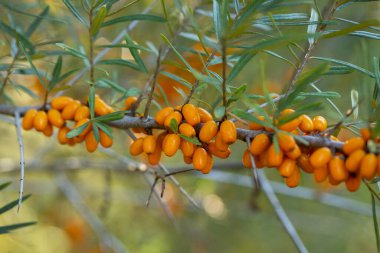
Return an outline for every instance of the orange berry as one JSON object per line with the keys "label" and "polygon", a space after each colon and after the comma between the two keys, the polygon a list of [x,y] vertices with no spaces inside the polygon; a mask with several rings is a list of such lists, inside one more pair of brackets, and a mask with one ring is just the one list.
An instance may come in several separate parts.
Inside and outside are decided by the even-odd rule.
{"label": "orange berry", "polygon": [[295,169],[292,175],[286,178],[285,177],[285,182],[288,187],[293,188],[298,186],[301,178],[301,173],[299,169],[300,168],[295,167]]}
{"label": "orange berry", "polygon": [[181,139],[179,135],[175,134],[168,134],[163,141],[163,147],[162,147],[164,154],[170,157],[174,155],[177,151],[179,148],[181,141]]}
{"label": "orange berry", "polygon": [[160,162],[161,158],[162,150],[160,146],[156,144],[156,148],[155,149],[152,153],[148,155],[148,163],[152,165],[156,165]]}
{"label": "orange berry", "polygon": [[259,164],[263,165],[260,167],[268,167],[269,153],[269,148],[265,150],[259,155],[258,154],[259,160],[258,159]]}
{"label": "orange berry", "polygon": [[346,169],[350,172],[357,172],[360,167],[361,162],[366,153],[365,152],[364,150],[360,149],[353,151],[347,158],[345,162]]}
{"label": "orange berry", "polygon": [[[260,124],[253,122],[249,122],[249,129],[252,130],[263,130],[264,128],[264,126]],[[256,116],[258,117],[254,116],[258,119],[262,121],[265,121],[265,117],[263,116]]]}
{"label": "orange berry", "polygon": [[187,123],[188,123],[193,126],[194,126],[200,123],[200,116],[197,109],[194,105],[190,104],[185,104],[182,108],[182,112],[183,116]]}
{"label": "orange berry", "polygon": [[283,161],[283,153],[281,149],[280,148],[278,152],[276,152],[275,145],[273,144],[271,144],[268,149],[268,166],[271,167],[277,167],[281,165]]}
{"label": "orange berry", "polygon": [[193,159],[193,166],[195,170],[202,170],[206,167],[207,163],[208,157],[207,151],[203,148],[202,147],[198,147],[194,152]]}
{"label": "orange berry", "polygon": [[310,163],[314,168],[325,167],[331,159],[331,151],[329,148],[325,147],[320,147],[322,148],[319,148],[315,151],[314,151],[310,157]]}
{"label": "orange berry", "polygon": [[213,120],[213,118],[211,114],[209,112],[202,108],[198,107],[197,108],[200,118],[200,122],[203,123],[205,123],[209,121]]}
{"label": "orange berry", "polygon": [[314,125],[312,120],[309,116],[304,114],[304,115],[301,116],[301,122],[299,126],[300,130],[305,133],[309,133],[313,131],[314,129]]}
{"label": "orange berry", "polygon": [[355,137],[345,141],[344,145],[343,143],[342,151],[347,155],[348,155],[355,151],[359,149],[364,149],[365,144],[364,140],[360,137]]}
{"label": "orange berry", "polygon": [[[290,132],[294,130],[299,126],[301,122],[301,118],[299,117],[296,118],[278,126],[279,129],[285,131]],[[280,114],[279,120],[285,116],[295,113],[293,109],[284,109]]]}
{"label": "orange berry", "polygon": [[170,123],[172,119],[176,120],[176,121],[178,125],[180,124],[182,120],[182,116],[180,112],[176,111],[174,111],[168,115],[165,119],[164,124],[165,127],[169,129],[170,127]]}
{"label": "orange berry", "polygon": [[228,158],[231,153],[230,149],[228,148],[227,150],[223,151],[219,150],[216,146],[215,142],[210,142],[208,145],[208,149],[211,153],[213,155],[219,158],[226,159],[224,158]]}
{"label": "orange berry", "polygon": [[155,119],[155,121],[160,125],[164,125],[165,119],[175,110],[171,107],[166,107],[162,109],[156,114]]}
{"label": "orange berry", "polygon": [[45,129],[43,130],[43,134],[48,137],[52,136],[53,132],[53,128],[51,124],[48,123]]}
{"label": "orange berry", "polygon": [[369,129],[367,128],[361,128],[360,133],[361,131],[361,137],[362,137],[364,141],[366,141],[370,140],[371,136],[371,133]]}
{"label": "orange berry", "polygon": [[25,114],[23,118],[22,125],[23,129],[25,130],[29,130],[33,128],[33,125],[34,119],[37,113],[37,110],[35,109],[29,109]]}
{"label": "orange berry", "polygon": [[38,111],[33,119],[33,125],[36,130],[40,131],[44,131],[48,124],[48,119],[47,115],[45,111]]}
{"label": "orange berry", "polygon": [[181,141],[180,148],[184,156],[188,157],[192,157],[193,154],[195,149],[195,145],[192,143],[183,139],[181,139]]}
{"label": "orange berry", "polygon": [[361,162],[360,169],[360,175],[366,179],[369,180],[373,179],[374,175],[375,176],[377,169],[377,159],[375,154],[369,153],[364,156]]}
{"label": "orange berry", "polygon": [[195,130],[193,126],[187,123],[181,123],[179,126],[179,133],[180,133],[188,137],[194,137],[196,134]]}
{"label": "orange berry", "polygon": [[216,135],[218,131],[218,127],[215,121],[207,121],[202,127],[199,133],[199,138],[202,142],[209,143]]}
{"label": "orange berry", "polygon": [[286,158],[285,158],[279,168],[279,172],[282,177],[288,177],[292,176],[295,171],[297,166],[296,165],[296,161],[292,159]]}
{"label": "orange berry", "polygon": [[345,167],[345,164],[343,160],[338,156],[335,156],[330,160],[329,165],[329,174],[333,181],[342,182],[346,180],[348,176],[348,173]]}
{"label": "orange berry", "polygon": [[226,120],[224,121],[223,121],[220,127],[220,133],[224,142],[229,145],[233,144],[236,140],[237,136],[236,128],[235,124],[231,121],[230,120]]}
{"label": "orange berry", "polygon": [[107,148],[111,147],[113,143],[113,139],[100,129],[99,130],[100,143],[102,147]]}
{"label": "orange berry", "polygon": [[310,163],[309,156],[307,154],[303,153],[299,156],[301,157],[298,157],[297,162],[300,168],[307,173],[312,173],[314,172],[314,168]]}
{"label": "orange berry", "polygon": [[313,122],[314,130],[317,131],[322,132],[326,130],[327,128],[327,121],[324,117],[320,116],[316,116],[313,118]]}
{"label": "orange berry", "polygon": [[250,152],[255,155],[259,155],[267,149],[271,143],[269,138],[266,134],[262,133],[258,135],[257,135],[252,141],[250,145]]}
{"label": "orange berry", "polygon": [[88,106],[82,105],[76,110],[74,117],[74,120],[77,121],[81,120],[85,118],[89,118],[90,116],[90,110]]}
{"label": "orange berry", "polygon": [[74,127],[75,128],[77,128],[85,124],[88,123],[87,125],[83,131],[77,136],[82,137],[86,136],[91,129],[92,127],[91,123],[89,123],[88,124],[89,120],[90,119],[86,118],[84,119],[83,119],[77,122],[76,123]]}
{"label": "orange berry", "polygon": [[206,166],[200,171],[204,174],[210,174],[208,173],[212,170],[214,162],[212,155],[209,153],[207,153],[207,159]]}
{"label": "orange berry", "polygon": [[57,97],[53,99],[52,99],[51,103],[51,107],[54,109],[58,110],[62,110],[66,105],[73,101],[73,99],[69,97],[65,96],[59,96],[61,97]]}
{"label": "orange berry", "polygon": [[73,141],[75,143],[80,143],[84,141],[85,139],[85,137],[80,136],[76,136],[71,139],[69,139],[69,142]]}
{"label": "orange berry", "polygon": [[105,115],[110,113],[112,112],[112,108],[110,108],[108,104],[103,101],[100,97],[96,95],[95,97],[94,110],[95,114],[99,116]]}
{"label": "orange berry", "polygon": [[183,156],[183,159],[186,164],[192,164],[193,160],[192,157]]}
{"label": "orange berry", "polygon": [[131,128],[134,133],[146,133],[145,129],[143,128]]}
{"label": "orange berry", "polygon": [[70,120],[74,119],[75,114],[77,109],[81,106],[80,102],[77,100],[76,100],[69,102],[63,109],[61,115],[64,120]]}
{"label": "orange berry", "polygon": [[315,168],[314,171],[314,178],[316,182],[320,183],[326,180],[328,176],[328,169],[326,165],[324,166]]}
{"label": "orange berry", "polygon": [[290,151],[285,153],[287,157],[295,160],[296,159],[300,157],[301,155],[301,151],[298,145],[294,145],[296,146]]}
{"label": "orange berry", "polygon": [[67,144],[69,142],[69,138],[66,137],[68,136],[66,136],[69,131],[72,131],[66,126],[64,126],[60,128],[58,132],[57,138],[60,144]]}
{"label": "orange berry", "polygon": [[143,147],[144,139],[145,138],[141,137],[132,142],[129,148],[129,153],[133,156],[135,156],[140,155],[143,151]]}
{"label": "orange berry", "polygon": [[217,149],[221,151],[225,151],[228,150],[229,146],[228,144],[224,143],[222,136],[220,133],[221,132],[217,132],[216,136],[215,137],[215,145]]}
{"label": "orange berry", "polygon": [[247,168],[252,168],[251,155],[248,149],[247,148],[243,154],[242,161],[244,167]]}
{"label": "orange berry", "polygon": [[132,97],[128,97],[125,101],[125,110],[130,110],[135,102],[137,101],[137,97],[131,96]]}
{"label": "orange berry", "polygon": [[348,178],[345,182],[346,187],[348,191],[353,192],[357,191],[359,189],[361,182],[361,178],[359,174],[349,174]]}
{"label": "orange berry", "polygon": [[148,154],[148,155],[153,153],[156,148],[156,139],[153,135],[149,135],[145,137],[143,143],[143,149],[144,153]]}
{"label": "orange berry", "polygon": [[290,135],[286,133],[282,132],[279,132],[277,135],[279,145],[282,150],[286,152],[290,151],[294,149],[296,145],[295,139]]}
{"label": "orange berry", "polygon": [[63,126],[65,122],[62,117],[60,112],[56,109],[50,109],[47,114],[48,115],[48,119],[51,125],[52,124],[54,126],[59,128]]}
{"label": "orange berry", "polygon": [[95,138],[94,132],[91,129],[90,133],[89,131],[85,137],[85,143],[87,151],[91,153],[95,151],[96,151],[97,147],[98,147],[98,143]]}

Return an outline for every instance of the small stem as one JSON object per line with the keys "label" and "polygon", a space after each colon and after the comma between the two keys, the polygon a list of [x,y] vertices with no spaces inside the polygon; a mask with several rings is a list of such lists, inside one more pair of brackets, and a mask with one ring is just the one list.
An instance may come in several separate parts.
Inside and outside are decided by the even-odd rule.
{"label": "small stem", "polygon": [[157,55],[156,66],[155,71],[152,78],[150,87],[150,91],[147,102],[145,108],[144,114],[144,118],[147,118],[149,114],[149,111],[151,103],[153,99],[153,96],[156,85],[157,77],[159,73],[160,70],[161,56],[162,49],[160,48],[158,56]]}

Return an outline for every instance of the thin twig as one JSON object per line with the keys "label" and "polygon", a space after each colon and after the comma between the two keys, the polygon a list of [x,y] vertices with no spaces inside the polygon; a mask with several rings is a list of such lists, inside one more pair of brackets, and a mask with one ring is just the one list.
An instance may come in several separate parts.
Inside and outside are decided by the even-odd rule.
{"label": "thin twig", "polygon": [[20,114],[16,109],[15,114],[15,122],[17,133],[17,139],[19,144],[20,158],[20,183],[19,194],[18,207],[17,212],[18,212],[21,206],[23,196],[24,186],[25,166],[24,150],[23,141],[21,130],[21,123]]}
{"label": "thin twig", "polygon": [[149,111],[151,103],[153,99],[153,95],[155,90],[157,78],[158,75],[160,70],[161,59],[161,55],[162,49],[160,48],[157,58],[156,62],[156,66],[152,79],[150,86],[150,93],[149,93],[147,102],[145,106],[144,117],[145,118],[147,118],[149,114]]}

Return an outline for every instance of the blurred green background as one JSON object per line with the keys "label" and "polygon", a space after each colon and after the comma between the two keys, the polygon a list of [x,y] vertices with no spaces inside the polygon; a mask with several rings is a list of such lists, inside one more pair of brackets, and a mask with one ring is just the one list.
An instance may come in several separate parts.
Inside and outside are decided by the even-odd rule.
{"label": "blurred green background", "polygon": [[[37,225],[0,236],[0,252],[68,253],[114,252],[104,244],[108,242],[116,248],[120,245],[131,252],[297,252],[295,247],[283,228],[264,194],[253,195],[250,179],[250,172],[240,165],[241,155],[245,148],[243,143],[234,144],[232,156],[228,161],[217,160],[213,171],[208,175],[191,172],[175,176],[183,187],[196,201],[201,208],[195,208],[171,181],[167,180],[166,188],[163,200],[168,211],[164,210],[154,195],[149,206],[145,207],[153,177],[151,173],[130,170],[115,154],[129,157],[128,148],[130,141],[124,131],[114,131],[114,141],[113,154],[109,155],[99,151],[89,155],[82,145],[71,147],[58,145],[54,138],[47,138],[34,131],[23,132],[26,161],[25,193],[31,193],[32,197],[22,204],[19,214],[14,210],[0,216],[0,225],[29,221],[38,221]],[[376,252],[376,244],[370,204],[370,194],[363,184],[357,193],[348,193],[343,186],[331,187],[327,183],[316,185],[310,175],[303,175],[301,187],[293,189],[285,188],[277,172],[267,169],[267,175],[274,185],[280,201],[310,252]],[[86,52],[88,45],[87,32],[60,1],[39,1],[23,0],[12,3],[0,0],[0,22],[13,22],[21,27],[27,26],[35,16],[24,13],[40,13],[45,6],[50,5],[50,14],[33,35],[30,41],[37,42],[57,40],[78,48],[82,45]],[[250,94],[262,93],[262,86],[266,87],[272,92],[280,93],[289,80],[291,69],[284,62],[260,52],[237,78],[237,83],[247,83]],[[321,41],[312,55],[341,59],[372,70],[372,57],[380,54],[379,41],[348,36]],[[11,181],[13,186],[0,193],[0,206],[18,197],[19,177],[19,151],[15,126],[0,120],[0,183]],[[350,90],[357,89],[363,102],[372,95],[373,80],[355,72],[350,74],[326,77],[317,84],[320,89],[339,92],[341,97],[332,101],[344,112],[351,107]],[[170,36],[166,25],[141,22],[130,33],[133,40],[144,46],[149,42],[157,47],[162,44],[160,33]],[[337,17],[360,21],[379,18],[380,4],[376,2],[355,3],[336,13]],[[144,87],[149,75],[118,67],[107,68],[108,73],[124,87]],[[41,100],[31,98],[27,95],[9,88],[6,92],[20,106],[41,104]],[[73,87],[64,93],[82,100],[87,96],[88,87],[85,76]],[[101,32],[96,43],[107,44],[128,24],[121,24]],[[280,9],[279,13],[309,13],[314,1],[303,1],[298,5]],[[323,110],[315,111],[313,116],[320,114],[328,118],[330,124],[336,123],[340,116],[323,100]],[[41,92],[35,76],[15,75],[14,78],[37,93]],[[174,1],[165,1],[171,21],[176,28],[181,18]],[[119,15],[139,13],[154,1],[140,0]],[[36,59],[35,64],[43,70],[52,70],[56,56]],[[181,155],[170,158],[163,161],[171,171],[184,167]],[[106,56],[111,58],[130,57],[128,50],[112,49]],[[74,65],[82,68],[83,64],[69,56],[64,56],[64,68],[71,69]],[[116,95],[106,89],[99,89],[99,93],[110,103],[116,102]],[[141,53],[151,73],[155,65],[155,56],[145,53]],[[196,15],[199,24],[205,31],[212,27],[211,19]],[[359,106],[359,120],[367,121],[367,106],[365,102]],[[9,49],[9,43],[1,37],[2,59],[6,59]],[[194,43],[181,37],[173,44],[191,47]],[[273,50],[292,60],[291,54],[286,48],[281,47]],[[305,30],[306,26],[281,28],[284,33]],[[174,92],[169,95],[173,105],[181,101],[181,96]],[[162,16],[161,6],[158,0],[151,12]],[[203,1],[200,6],[206,10],[211,10],[211,1]],[[207,91],[199,96],[206,100],[216,95]],[[179,61],[174,54],[169,53],[166,62]],[[45,51],[59,50],[55,45],[45,47]],[[193,7],[198,6],[201,1],[186,1]],[[352,133],[343,130],[340,137],[345,138]],[[322,10],[327,1],[316,1]],[[100,77],[105,75],[103,71],[98,69],[96,75]],[[118,6],[123,6],[130,1],[119,1]],[[122,108],[121,103],[114,103],[113,107]],[[312,61],[308,67],[320,62]],[[235,106],[245,106],[241,101]],[[192,31],[188,26],[184,31]],[[157,190],[162,190],[159,182]]]}

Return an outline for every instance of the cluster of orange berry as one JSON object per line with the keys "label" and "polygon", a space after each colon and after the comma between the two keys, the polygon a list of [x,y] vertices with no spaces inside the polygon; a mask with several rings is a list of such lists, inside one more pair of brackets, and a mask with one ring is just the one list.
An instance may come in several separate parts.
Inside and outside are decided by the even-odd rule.
{"label": "cluster of orange berry", "polygon": [[[81,126],[90,121],[90,110],[88,106],[83,104],[79,101],[67,96],[62,96],[52,99],[50,105],[50,109],[46,111],[33,109],[28,110],[25,114],[22,123],[23,130],[30,130],[34,128],[38,131],[42,132],[47,136],[51,136],[53,133],[53,127],[58,127],[58,131],[57,138],[60,144],[67,144],[71,146],[84,141],[88,152],[94,152],[98,146],[92,127],[91,123],[77,136],[70,138],[67,137],[67,133],[73,129]],[[100,97],[96,95],[94,110],[96,116],[102,116],[114,112],[114,109],[104,102]],[[100,129],[99,130],[99,141],[102,146],[106,148],[111,147],[113,142],[109,136]]]}
{"label": "cluster of orange berry", "polygon": [[[327,178],[331,185],[337,185],[345,181],[346,188],[350,191],[355,191],[360,187],[361,179],[372,180],[377,173],[380,173],[380,156],[370,152],[367,145],[370,141],[370,130],[363,128],[361,132],[362,136],[349,139],[343,145],[342,150],[332,150],[327,147],[313,148],[302,145],[298,145],[293,135],[307,135],[312,134],[318,136],[325,137],[323,133],[327,128],[327,120],[321,116],[317,116],[312,119],[305,114],[277,127],[281,130],[274,135],[272,130],[256,123],[250,123],[250,130],[268,130],[264,133],[261,133],[254,137],[249,148],[244,152],[243,159],[243,165],[248,168],[252,167],[250,156],[252,154],[257,168],[270,167],[277,168],[280,175],[285,179],[285,183],[290,187],[294,187],[298,186],[301,176],[301,169],[307,173],[313,173],[315,182],[324,182]],[[280,115],[280,117],[294,113],[294,110],[286,109]],[[277,138],[279,148],[277,151],[272,138]],[[336,137],[330,136],[331,139],[338,141]],[[259,120],[264,120],[264,117],[259,116]]]}
{"label": "cluster of orange berry", "polygon": [[[215,121],[210,113],[203,108],[197,107],[192,104],[184,104],[186,105],[175,107],[166,107],[162,109],[156,114],[155,119],[157,124],[166,128],[166,130],[157,135],[146,135],[135,140],[130,147],[130,154],[134,156],[144,153],[148,155],[148,162],[153,165],[159,164],[162,152],[169,157],[173,156],[178,150],[182,150],[184,162],[188,164],[193,164],[194,169],[198,170],[205,174],[211,171],[213,164],[213,156],[221,158],[228,158],[231,152],[229,146],[236,141],[237,136],[235,124],[229,120],[225,120],[219,124]],[[173,130],[173,125],[178,128]]]}

